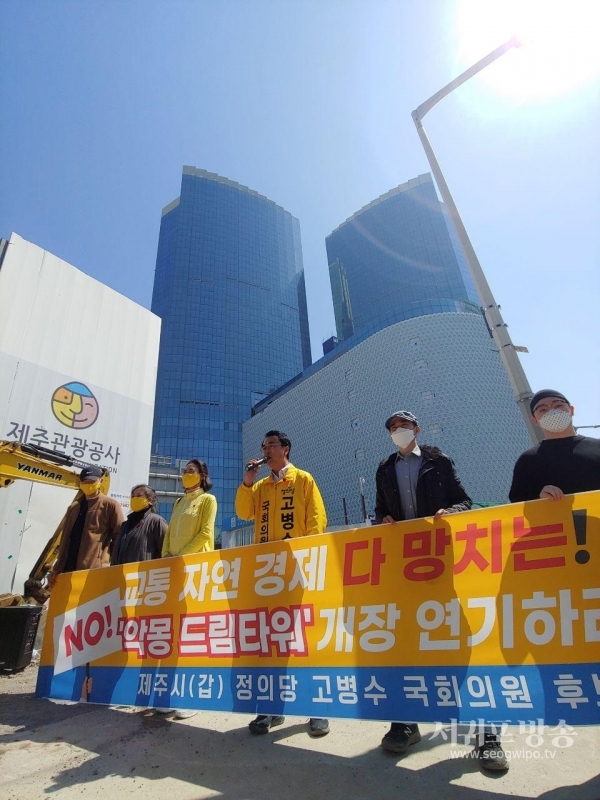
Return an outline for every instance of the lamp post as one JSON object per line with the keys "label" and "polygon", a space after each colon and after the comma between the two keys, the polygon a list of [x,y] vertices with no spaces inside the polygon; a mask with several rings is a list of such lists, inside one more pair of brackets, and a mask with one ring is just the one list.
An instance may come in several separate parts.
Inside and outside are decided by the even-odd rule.
{"label": "lamp post", "polygon": [[483,315],[491,335],[497,346],[515,395],[517,403],[533,442],[537,444],[542,438],[540,429],[532,423],[529,402],[533,395],[528,381],[497,304],[492,293],[435,155],[422,123],[422,119],[439,101],[513,47],[518,47],[521,43],[517,37],[513,37],[460,75],[419,106],[412,113],[412,117],[440,193],[451,219],[482,304]]}

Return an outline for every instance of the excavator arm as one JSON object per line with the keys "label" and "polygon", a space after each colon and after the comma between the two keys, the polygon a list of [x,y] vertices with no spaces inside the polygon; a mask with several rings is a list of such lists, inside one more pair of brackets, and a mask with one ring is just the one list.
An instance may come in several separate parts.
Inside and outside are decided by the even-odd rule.
{"label": "excavator arm", "polygon": [[16,479],[22,479],[69,488],[78,489],[80,469],[76,467],[73,459],[67,455],[44,448],[18,442],[0,441],[0,488],[5,488],[12,484]]}
{"label": "excavator arm", "polygon": [[[78,490],[75,500],[81,497],[79,476],[82,468],[86,465],[62,453],[29,444],[0,440],[0,489],[9,487],[15,480],[24,480]],[[46,576],[57,557],[65,520],[64,516],[56,530],[40,555],[25,584],[24,596],[42,603],[48,598],[49,592],[45,585]],[[108,494],[110,483],[110,474],[105,470],[101,480],[100,492]],[[12,604],[22,598],[14,595],[0,596],[0,605]]]}

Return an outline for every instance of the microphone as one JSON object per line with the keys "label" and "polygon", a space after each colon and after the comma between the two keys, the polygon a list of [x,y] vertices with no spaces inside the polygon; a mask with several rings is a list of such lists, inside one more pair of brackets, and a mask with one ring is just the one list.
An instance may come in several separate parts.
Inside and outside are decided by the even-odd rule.
{"label": "microphone", "polygon": [[249,463],[245,465],[245,471],[247,471],[257,466],[261,466],[261,465],[266,463],[268,459],[264,456],[260,458],[255,460],[254,464]]}

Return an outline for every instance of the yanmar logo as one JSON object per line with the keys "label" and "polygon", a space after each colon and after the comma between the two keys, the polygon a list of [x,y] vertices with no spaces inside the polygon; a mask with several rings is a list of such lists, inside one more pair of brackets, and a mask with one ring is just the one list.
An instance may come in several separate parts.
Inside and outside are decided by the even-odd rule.
{"label": "yanmar logo", "polygon": [[54,472],[37,467],[33,467],[27,464],[19,463],[17,465],[18,470],[22,472],[40,476],[52,480],[59,482],[63,480],[62,474]]}

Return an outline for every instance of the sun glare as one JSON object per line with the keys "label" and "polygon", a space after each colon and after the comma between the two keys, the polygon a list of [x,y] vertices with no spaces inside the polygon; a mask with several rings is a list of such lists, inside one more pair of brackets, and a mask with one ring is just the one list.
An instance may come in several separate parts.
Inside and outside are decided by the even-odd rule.
{"label": "sun glare", "polygon": [[600,73],[600,48],[598,42],[600,30],[600,0],[491,0],[459,0],[457,18],[458,38],[458,57],[461,68],[466,68],[516,34],[522,41],[523,46],[507,54],[481,73],[481,79],[500,93],[509,95],[521,102],[532,100],[542,100],[567,93],[593,81]]}

